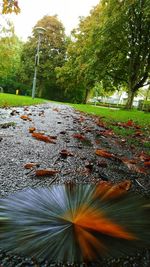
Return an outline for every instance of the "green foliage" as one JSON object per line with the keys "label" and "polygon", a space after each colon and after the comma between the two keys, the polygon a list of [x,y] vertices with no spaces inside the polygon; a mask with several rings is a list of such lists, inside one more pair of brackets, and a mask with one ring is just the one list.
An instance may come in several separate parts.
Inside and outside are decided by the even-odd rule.
{"label": "green foliage", "polygon": [[49,99],[58,100],[63,100],[63,90],[56,83],[56,79],[55,68],[63,65],[65,57],[66,45],[66,39],[62,23],[58,20],[56,16],[45,16],[39,21],[38,21],[33,30],[33,36],[29,38],[28,42],[24,44],[23,50],[21,58],[21,67],[19,77],[19,81],[27,84],[31,89],[32,85],[33,77],[34,73],[35,55],[37,51],[37,44],[38,36],[36,31],[36,27],[42,27],[46,29],[44,33],[41,38],[40,49],[39,63],[37,71],[37,95],[40,97],[45,97]]}
{"label": "green foliage", "polygon": [[11,86],[15,88],[15,82],[18,71],[20,64],[20,55],[22,47],[22,43],[15,34],[14,31],[14,27],[12,23],[8,20],[4,20],[4,25],[5,26],[1,27],[0,34],[0,86],[2,86],[3,87],[5,92],[11,92],[7,89],[12,87]]}
{"label": "green foliage", "polygon": [[126,86],[128,91],[128,96],[127,107],[131,109],[133,98],[138,89],[144,85],[148,78],[150,67],[149,63],[150,57],[150,41],[147,37],[150,33],[150,11],[149,1],[145,0],[122,1],[114,0],[107,1],[103,0],[100,4],[94,11],[92,15],[95,19],[95,23],[91,29],[91,45],[93,41],[93,47],[95,51],[95,63],[94,65],[100,79],[109,81],[111,85],[118,86]]}
{"label": "green foliage", "polygon": [[72,32],[72,40],[68,46],[67,55],[67,60],[64,66],[58,70],[58,79],[67,89],[69,91],[75,92],[76,87],[78,90],[78,85],[80,82],[85,101],[87,100],[88,94],[97,82],[102,82],[104,90],[107,91],[120,90],[120,88],[125,87],[128,93],[128,99],[126,107],[131,109],[132,105],[133,99],[139,88],[143,87],[149,78],[150,64],[150,40],[148,37],[150,34],[150,6],[148,0],[128,0],[124,1],[112,0],[103,0],[93,9],[88,17],[82,18],[78,28]]}

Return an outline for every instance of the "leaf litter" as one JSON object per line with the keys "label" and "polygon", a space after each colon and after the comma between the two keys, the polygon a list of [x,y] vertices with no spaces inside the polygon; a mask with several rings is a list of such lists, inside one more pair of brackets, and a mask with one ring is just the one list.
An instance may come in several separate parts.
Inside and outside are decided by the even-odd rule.
{"label": "leaf litter", "polygon": [[[150,189],[149,172],[149,157],[146,151],[132,149],[124,142],[120,142],[114,134],[112,130],[108,129],[106,125],[101,122],[96,121],[94,117],[91,117],[75,112],[70,108],[69,113],[74,115],[67,116],[68,107],[54,106],[52,104],[42,107],[27,108],[34,117],[32,120],[36,129],[42,129],[43,133],[39,132],[31,131],[31,135],[26,134],[29,132],[31,120],[25,119],[26,123],[22,124],[19,121],[18,114],[16,111],[16,123],[19,123],[19,128],[15,129],[3,129],[6,131],[17,133],[9,141],[9,150],[7,149],[5,140],[2,140],[3,149],[7,158],[12,158],[15,154],[14,162],[18,162],[16,168],[9,169],[9,173],[4,169],[3,174],[7,180],[12,175],[14,181],[16,178],[16,184],[20,183],[19,185],[21,189],[31,186],[37,186],[42,185],[42,179],[37,183],[36,177],[45,177],[43,185],[47,186],[53,183],[59,184],[66,183],[73,181],[77,183],[97,183],[108,182],[104,185],[108,188],[110,186],[113,194],[113,190],[119,194],[122,190],[128,190],[135,191],[141,194],[148,195]],[[33,171],[32,179],[24,173],[21,163],[19,164],[19,158],[24,159],[24,169],[26,164],[31,164],[29,170]],[[15,188],[5,184],[5,189],[2,183],[2,196],[11,193],[13,188],[14,191],[18,190],[18,187]],[[21,146],[17,148],[17,143],[15,143],[15,138],[19,139],[24,136],[21,140]],[[51,143],[51,140],[55,145],[54,147],[45,145],[44,142]],[[57,129],[53,125],[54,120],[62,123],[57,125]],[[84,143],[85,140],[90,140],[91,146],[87,146]],[[135,127],[132,122],[128,122],[126,127]],[[97,131],[99,131],[99,142],[96,144],[97,136]],[[71,123],[73,124],[72,130],[68,130]],[[45,125],[42,121],[42,117],[45,117]],[[34,138],[40,142],[34,144]],[[124,189],[118,183],[124,183]],[[65,136],[71,141],[69,145]],[[28,150],[30,153],[27,154],[27,145],[29,141]],[[11,144],[13,144],[13,150],[10,152]],[[57,176],[53,179],[49,179],[50,176]],[[36,162],[40,162],[41,169],[39,167]],[[49,118],[50,109],[53,112]],[[82,149],[78,148],[82,142]],[[112,137],[115,138],[116,142],[112,141]],[[24,116],[24,109],[21,114]],[[143,137],[139,134],[138,138]],[[50,133],[50,135],[44,133],[45,132]],[[55,156],[55,161],[52,160]]]}

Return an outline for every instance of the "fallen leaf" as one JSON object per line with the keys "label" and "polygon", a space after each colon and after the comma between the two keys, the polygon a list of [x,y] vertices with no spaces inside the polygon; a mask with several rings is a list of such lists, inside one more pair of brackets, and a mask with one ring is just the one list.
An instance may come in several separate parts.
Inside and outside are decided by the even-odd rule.
{"label": "fallen leaf", "polygon": [[136,165],[134,161],[133,162],[132,164],[132,160],[124,159],[122,159],[122,161],[125,165],[126,163],[126,165],[131,171],[139,173],[145,173],[145,172],[144,168],[142,168]]}
{"label": "fallen leaf", "polygon": [[69,151],[65,149],[64,149],[60,151],[60,154],[63,158],[67,158],[69,156],[74,156],[73,153],[72,153]]}
{"label": "fallen leaf", "polygon": [[97,121],[99,122],[96,122],[97,126],[102,127],[102,128],[107,126],[106,125],[104,122]]}
{"label": "fallen leaf", "polygon": [[73,137],[80,140],[81,141],[82,141],[86,140],[85,136],[81,134],[74,134]]}
{"label": "fallen leaf", "polygon": [[27,121],[27,120],[31,121],[33,120],[26,115],[22,115],[19,117],[23,120]]}
{"label": "fallen leaf", "polygon": [[57,108],[53,108],[53,111],[59,112],[59,109]]}
{"label": "fallen leaf", "polygon": [[52,169],[48,168],[49,169],[44,169],[36,170],[35,173],[36,176],[51,176],[56,174],[60,172],[57,170]]}
{"label": "fallen leaf", "polygon": [[145,167],[150,168],[150,161],[145,161],[144,164]]}
{"label": "fallen leaf", "polygon": [[143,151],[142,151],[139,156],[140,160],[143,161],[150,161],[150,155],[147,154]]}
{"label": "fallen leaf", "polygon": [[35,167],[39,167],[41,165],[38,163],[34,163],[30,162],[32,163],[26,163],[24,166],[25,169],[31,169]]}
{"label": "fallen leaf", "polygon": [[56,144],[55,140],[52,138],[43,134],[35,132],[33,132],[32,135],[32,137],[36,138],[38,140],[43,141],[47,143],[51,143]]}
{"label": "fallen leaf", "polygon": [[130,180],[126,180],[117,184],[113,184],[110,182],[103,181],[99,182],[99,184],[97,186],[95,194],[96,196],[100,196],[102,200],[103,199],[106,199],[118,197],[124,194],[130,189],[131,185],[131,181]]}
{"label": "fallen leaf", "polygon": [[13,115],[19,114],[19,111],[15,110],[12,110],[10,114],[10,115],[15,116]]}
{"label": "fallen leaf", "polygon": [[48,135],[48,137],[50,137],[52,139],[56,140],[57,138],[57,136]]}
{"label": "fallen leaf", "polygon": [[106,136],[114,136],[114,134],[113,130],[104,130],[106,131],[102,131],[98,132],[101,134],[99,135]]}
{"label": "fallen leaf", "polygon": [[111,158],[115,157],[114,154],[110,153],[105,150],[101,149],[97,149],[95,153],[96,153],[96,155],[107,158]]}
{"label": "fallen leaf", "polygon": [[29,129],[29,133],[33,133],[36,129],[35,127],[30,127]]}
{"label": "fallen leaf", "polygon": [[128,120],[126,124],[126,126],[129,126],[130,127],[134,125],[132,120]]}
{"label": "fallen leaf", "polygon": [[134,137],[139,137],[143,136],[143,134],[139,129],[138,132],[137,130],[133,136]]}

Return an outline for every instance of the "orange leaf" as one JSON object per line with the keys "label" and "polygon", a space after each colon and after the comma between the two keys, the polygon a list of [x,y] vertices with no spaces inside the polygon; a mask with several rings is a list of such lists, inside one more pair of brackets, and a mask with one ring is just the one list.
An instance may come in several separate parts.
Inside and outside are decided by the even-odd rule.
{"label": "orange leaf", "polygon": [[78,134],[74,134],[73,137],[78,139],[82,141],[84,141],[86,139],[84,135]]}
{"label": "orange leaf", "polygon": [[129,121],[125,124],[130,127],[134,125],[132,120],[127,120]]}
{"label": "orange leaf", "polygon": [[50,169],[39,169],[41,170],[36,170],[35,173],[36,176],[51,176],[56,174],[60,172],[58,170]]}
{"label": "orange leaf", "polygon": [[97,185],[95,194],[96,198],[97,196],[101,196],[101,199],[106,199],[118,197],[122,195],[128,191],[130,189],[131,185],[131,181],[130,180],[126,180],[117,184],[113,184],[110,182],[102,181]]}
{"label": "orange leaf", "polygon": [[97,149],[96,151],[96,155],[107,158],[111,158],[115,157],[114,154],[110,153],[105,150],[101,149]]}
{"label": "orange leaf", "polygon": [[144,164],[145,167],[149,167],[150,169],[150,161],[145,161]]}
{"label": "orange leaf", "polygon": [[30,127],[29,129],[29,133],[33,133],[36,129],[35,127]]}
{"label": "orange leaf", "polygon": [[56,143],[53,138],[50,137],[40,133],[34,132],[33,134],[32,132],[32,137],[36,138],[38,140],[43,141],[47,143],[51,143],[56,144]]}
{"label": "orange leaf", "polygon": [[34,163],[30,162],[32,163],[26,163],[24,166],[25,169],[32,169],[34,167],[39,167],[39,164],[38,163]]}
{"label": "orange leaf", "polygon": [[26,115],[22,115],[19,117],[23,120],[27,121],[27,120],[31,121],[33,120]]}

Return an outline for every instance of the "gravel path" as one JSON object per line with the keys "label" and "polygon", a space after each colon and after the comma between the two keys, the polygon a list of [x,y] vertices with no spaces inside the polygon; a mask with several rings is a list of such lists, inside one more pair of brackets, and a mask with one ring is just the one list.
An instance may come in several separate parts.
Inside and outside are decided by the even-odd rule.
{"label": "gravel path", "polygon": [[[129,148],[125,142],[115,136],[107,135],[103,134],[106,129],[98,125],[95,116],[87,116],[79,112],[75,111],[70,107],[51,103],[43,105],[19,108],[4,109],[0,109],[0,150],[1,154],[0,163],[0,197],[4,197],[16,191],[31,187],[34,188],[44,186],[48,186],[52,184],[60,184],[72,181],[79,183],[94,183],[101,180],[116,182],[126,179],[130,179],[132,183],[132,190],[142,194],[148,195],[150,191],[150,176],[147,168],[143,173],[141,166],[131,169],[129,165],[125,164],[119,159],[126,158],[130,159],[138,157],[140,152],[133,148]],[[124,266],[131,267],[150,267],[150,254],[148,250],[144,250],[137,253],[131,257],[127,257],[119,259],[102,260],[102,263],[94,266],[122,267]],[[53,266],[44,261],[37,263],[35,259],[25,258],[5,252],[0,251],[0,267],[8,267]],[[60,171],[55,176],[47,177],[37,177],[34,170],[29,170],[24,167],[28,162],[34,162],[38,163],[40,169],[50,168]],[[50,136],[55,140],[55,144],[43,142],[35,139],[29,131],[30,127],[35,127],[37,132],[43,133]],[[115,155],[112,159],[99,157],[95,154],[96,149],[104,149]],[[64,157],[59,153],[65,149],[71,156]],[[27,116],[27,120],[20,119],[22,115]],[[80,134],[79,138],[75,138],[74,134]],[[81,141],[81,135],[86,138]]]}

